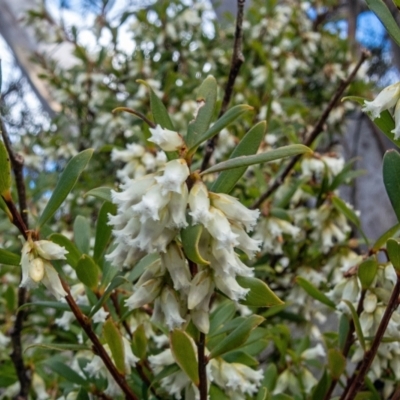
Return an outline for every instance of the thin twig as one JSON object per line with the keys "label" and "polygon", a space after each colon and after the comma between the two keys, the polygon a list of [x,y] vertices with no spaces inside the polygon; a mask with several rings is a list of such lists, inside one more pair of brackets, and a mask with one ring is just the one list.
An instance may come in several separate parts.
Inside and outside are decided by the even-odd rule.
{"label": "thin twig", "polygon": [[208,396],[207,378],[206,369],[207,363],[207,359],[205,355],[205,334],[201,332],[199,336],[199,339],[197,343],[198,355],[198,366],[199,380],[199,384],[200,400],[207,400]]}
{"label": "thin twig", "polygon": [[71,295],[68,285],[62,280],[63,287],[67,293],[66,300],[70,307],[70,308],[78,322],[85,332],[93,344],[94,351],[102,360],[107,369],[123,392],[127,400],[138,400],[138,397],[133,393],[126,380],[124,375],[123,375],[118,371],[104,347],[95,333],[92,329],[90,321],[82,312]]}
{"label": "thin twig", "polygon": [[[323,131],[325,123],[336,104],[342,96],[344,92],[356,75],[359,69],[364,62],[370,55],[369,51],[363,50],[358,62],[346,80],[341,83],[332,99],[326,107],[313,129],[303,144],[307,146],[311,145],[314,141]],[[272,184],[251,207],[253,209],[260,207],[263,202],[282,185],[285,179],[290,173],[297,162],[301,158],[301,154],[297,156],[293,157],[280,176],[276,178]]]}
{"label": "thin twig", "polygon": [[357,368],[353,375],[354,379],[351,380],[351,384],[348,391],[341,396],[340,400],[352,400],[355,398],[363,383],[366,375],[377,353],[379,347],[392,315],[399,305],[400,285],[400,276],[398,276],[397,281],[395,285],[383,316],[376,333],[370,349],[365,352],[364,357],[359,368]]}
{"label": "thin twig", "polygon": [[[245,0],[237,0],[237,7],[236,26],[234,44],[232,57],[230,70],[224,96],[219,114],[219,118],[226,112],[232,96],[234,85],[240,69],[245,60],[242,52],[243,34],[243,20]],[[206,143],[205,153],[201,167],[201,171],[205,170],[208,166],[211,157],[215,149],[218,139],[218,135],[216,135]]]}

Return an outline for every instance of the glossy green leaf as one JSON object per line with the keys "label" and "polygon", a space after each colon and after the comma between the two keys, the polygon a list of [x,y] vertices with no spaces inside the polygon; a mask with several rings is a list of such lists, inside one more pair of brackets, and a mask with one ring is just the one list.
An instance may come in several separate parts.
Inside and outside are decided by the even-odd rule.
{"label": "glossy green leaf", "polygon": [[130,273],[127,278],[129,282],[133,283],[140,278],[145,269],[155,262],[161,257],[158,253],[152,253],[154,254],[149,254],[144,257],[135,265],[133,269]]}
{"label": "glossy green leaf", "polygon": [[256,400],[268,400],[269,391],[264,387],[260,387],[257,394]]}
{"label": "glossy green leaf", "polygon": [[0,263],[3,264],[8,265],[19,266],[20,265],[21,255],[13,253],[13,252],[3,249],[0,248]]}
{"label": "glossy green leaf", "polygon": [[11,166],[8,153],[3,141],[0,140],[0,195],[7,200],[11,200],[11,195],[10,191],[11,185]]}
{"label": "glossy green leaf", "polygon": [[200,144],[210,139],[220,132],[221,130],[225,128],[245,113],[253,110],[253,108],[247,105],[243,104],[235,106],[230,109],[213,124],[203,135],[199,136],[195,142],[190,146],[188,153],[189,156],[193,155]]}
{"label": "glossy green leaf", "polygon": [[395,127],[395,123],[393,118],[389,111],[385,110],[380,114],[379,118],[372,119],[372,117],[367,113],[370,118],[373,122],[385,135],[391,141],[398,146],[400,146],[400,140],[394,138],[394,134],[392,131]]}
{"label": "glossy green leaf", "polygon": [[201,175],[218,172],[235,168],[242,167],[274,161],[282,158],[289,157],[312,152],[309,148],[303,145],[298,144],[296,145],[291,145],[282,147],[277,149],[251,156],[243,156],[228,160],[215,165],[202,172]]}
{"label": "glossy green leaf", "polygon": [[189,148],[196,146],[196,147],[206,139],[200,141],[200,139],[208,129],[215,112],[215,109],[217,97],[217,82],[213,76],[208,76],[202,83],[198,90],[197,96],[196,100],[199,108],[195,120],[189,123],[188,130],[186,137],[186,143]]}
{"label": "glossy green leaf", "polygon": [[377,252],[386,245],[387,239],[399,236],[400,232],[400,223],[399,223],[392,227],[379,237],[376,241],[372,248],[372,252]]}
{"label": "glossy green leaf", "polygon": [[88,254],[90,247],[90,225],[87,219],[82,216],[77,216],[74,222],[73,230],[74,234],[74,241],[78,250],[82,253]]}
{"label": "glossy green leaf", "polygon": [[217,307],[212,313],[210,317],[210,326],[209,335],[211,335],[224,325],[225,323],[233,318],[236,312],[236,307],[233,301],[226,300]]}
{"label": "glossy green leaf", "polygon": [[48,343],[37,343],[27,346],[24,350],[24,352],[31,348],[41,348],[49,350],[53,350],[62,352],[69,351],[79,351],[86,350],[90,351],[92,347],[82,344],[74,344],[70,343],[68,344]]}
{"label": "glossy green leaf", "polygon": [[393,239],[389,239],[386,246],[388,255],[391,262],[393,266],[398,274],[400,271],[400,242],[397,240]]}
{"label": "glossy green leaf", "polygon": [[268,286],[265,282],[257,278],[253,277],[238,276],[237,281],[241,287],[250,289],[248,293],[244,299],[240,301],[241,304],[254,307],[268,307],[280,305],[284,304],[284,302],[278,298],[278,297]]}
{"label": "glossy green leaf", "polygon": [[224,360],[229,363],[238,363],[243,364],[250,367],[255,367],[259,365],[259,363],[256,358],[255,358],[251,356],[246,352],[242,350],[237,350],[239,351],[232,351],[228,353],[226,353],[223,357]]}
{"label": "glossy green leaf", "polygon": [[328,350],[328,368],[333,379],[338,380],[341,376],[345,370],[346,366],[346,359],[340,351],[336,349],[332,348]]}
{"label": "glossy green leaf", "polygon": [[349,309],[351,313],[356,333],[360,343],[364,351],[366,350],[365,340],[361,327],[358,315],[353,305],[350,301],[346,300],[341,301],[345,302]]}
{"label": "glossy green leaf", "polygon": [[296,280],[297,284],[301,287],[312,297],[318,301],[333,309],[337,308],[336,307],[335,303],[331,300],[311,283],[302,277],[297,277]]}
{"label": "glossy green leaf", "polygon": [[175,131],[175,129],[165,106],[155,93],[149,84],[146,81],[138,79],[137,82],[141,83],[148,87],[150,94],[150,106],[154,121],[156,125],[160,125],[163,128],[170,130]]}
{"label": "glossy green leaf", "polygon": [[75,185],[80,175],[90,161],[94,150],[92,149],[87,149],[73,157],[69,162],[60,177],[50,199],[40,217],[38,223],[38,228],[42,227],[54,214],[59,208],[63,202]]}
{"label": "glossy green leaf", "polygon": [[264,378],[262,384],[264,386],[270,391],[271,391],[275,388],[276,382],[278,378],[278,372],[276,364],[270,363],[265,370],[264,374]]}
{"label": "glossy green leaf", "polygon": [[387,31],[396,44],[400,47],[400,29],[397,23],[389,9],[383,0],[365,0],[367,5],[376,15],[380,20],[385,27]]}
{"label": "glossy green leaf", "polygon": [[375,257],[372,257],[365,260],[359,265],[358,272],[358,276],[360,280],[362,287],[363,291],[364,290],[368,289],[371,285],[375,277],[378,270],[379,265]]}
{"label": "glossy green leaf", "polygon": [[194,342],[186,332],[176,329],[170,333],[170,338],[171,350],[174,358],[176,362],[179,366],[187,375],[197,387],[199,383],[198,366],[196,352],[196,348]]}
{"label": "glossy green leaf", "polygon": [[111,238],[112,232],[112,226],[108,224],[109,219],[108,215],[115,215],[116,211],[116,205],[109,202],[105,202],[102,206],[99,213],[97,221],[95,241],[93,258],[98,263],[106,250]]}
{"label": "glossy green leaf", "polygon": [[[259,147],[264,137],[266,129],[266,121],[261,121],[248,131],[247,133],[233,151],[229,159],[235,158],[241,156],[247,156],[256,154]],[[246,167],[242,167],[233,170],[221,172],[217,179],[211,187],[211,192],[222,193],[230,193],[234,188],[236,183],[246,171]]]}
{"label": "glossy green leaf", "polygon": [[115,276],[107,287],[105,291],[98,301],[93,307],[90,312],[89,317],[92,317],[102,306],[109,297],[113,291],[113,290],[122,285],[129,282],[128,281],[127,279],[120,275],[116,276]]}
{"label": "glossy green leaf", "polygon": [[254,329],[264,321],[263,317],[256,315],[252,315],[247,318],[235,329],[215,346],[210,353],[209,358],[214,358],[230,351],[239,349],[243,345],[245,344],[251,333],[253,329]]}
{"label": "glossy green leaf", "polygon": [[322,376],[319,380],[317,385],[314,388],[311,396],[311,400],[319,400],[324,399],[325,395],[327,392],[329,387],[330,381],[329,377],[326,370],[324,370],[324,372]]}
{"label": "glossy green leaf", "polygon": [[383,160],[383,178],[384,184],[393,208],[398,220],[400,221],[400,154],[394,150],[390,150],[385,153]]}
{"label": "glossy green leaf", "polygon": [[348,316],[345,314],[341,314],[339,321],[338,338],[338,344],[339,348],[343,351],[344,348],[346,343],[347,337],[350,327],[350,322]]}
{"label": "glossy green leaf", "polygon": [[75,399],[76,400],[90,400],[90,398],[88,392],[81,387]]}
{"label": "glossy green leaf", "polygon": [[48,239],[57,244],[65,248],[68,252],[65,256],[68,264],[75,269],[76,269],[79,260],[82,254],[81,253],[73,243],[67,238],[61,234],[55,233],[51,235],[50,235]]}
{"label": "glossy green leaf", "polygon": [[210,263],[204,259],[200,253],[199,246],[202,234],[204,227],[200,224],[194,226],[190,225],[181,231],[181,236],[183,248],[185,254],[188,259],[198,264],[204,265],[208,265]]}
{"label": "glossy green leaf", "polygon": [[54,360],[47,361],[45,365],[62,377],[66,379],[67,381],[77,385],[83,386],[87,386],[88,385],[88,381],[63,362],[58,361]]}
{"label": "glossy green leaf", "polygon": [[104,337],[110,349],[115,365],[117,369],[121,374],[125,374],[125,353],[123,341],[121,334],[119,330],[116,326],[111,318],[110,318],[105,321],[103,327],[103,331]]}
{"label": "glossy green leaf", "polygon": [[99,276],[100,272],[99,268],[91,257],[85,254],[84,253],[79,260],[76,267],[76,273],[79,280],[84,284],[93,290],[95,290],[99,283]]}
{"label": "glossy green leaf", "polygon": [[343,200],[336,196],[332,196],[331,201],[335,208],[357,227],[364,239],[367,244],[368,244],[368,240],[363,231],[361,227],[361,223],[359,218],[353,209],[350,208]]}
{"label": "glossy green leaf", "polygon": [[112,202],[111,193],[112,188],[108,187],[98,187],[100,188],[95,188],[85,193],[83,197],[85,198],[89,196],[95,197],[99,199],[103,200],[107,202]]}
{"label": "glossy green leaf", "polygon": [[144,326],[143,324],[140,324],[136,329],[133,334],[132,341],[132,349],[134,353],[140,360],[144,360],[146,358],[147,352],[147,342],[148,342]]}

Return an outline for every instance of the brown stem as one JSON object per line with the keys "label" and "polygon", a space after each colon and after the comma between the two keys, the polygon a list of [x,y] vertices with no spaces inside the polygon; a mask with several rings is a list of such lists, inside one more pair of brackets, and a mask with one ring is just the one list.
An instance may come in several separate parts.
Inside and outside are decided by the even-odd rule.
{"label": "brown stem", "polygon": [[386,309],[374,338],[370,349],[365,352],[364,357],[359,368],[357,368],[353,375],[354,379],[351,380],[351,384],[346,396],[345,392],[339,400],[352,400],[355,398],[363,383],[366,375],[375,357],[393,313],[399,305],[400,285],[400,276],[398,276],[390,299],[387,305]]}
{"label": "brown stem", "polygon": [[67,293],[66,300],[70,307],[70,308],[78,322],[85,332],[93,344],[94,351],[102,360],[104,364],[114,379],[125,395],[126,400],[138,400],[138,397],[133,393],[126,380],[124,375],[123,375],[118,371],[99,339],[95,333],[92,329],[90,321],[81,311],[72,296],[69,289],[68,285],[62,280],[63,287]]}
{"label": "brown stem", "polygon": [[198,355],[198,366],[199,380],[199,384],[200,400],[207,400],[208,396],[207,378],[206,369],[207,363],[208,361],[205,355],[205,339],[206,335],[201,332],[199,336],[199,339],[197,343]]}
{"label": "brown stem", "polygon": [[[237,0],[237,7],[236,26],[234,44],[232,57],[230,70],[224,96],[219,114],[219,118],[226,112],[233,92],[234,85],[240,69],[245,60],[242,52],[243,32],[243,19],[245,0]],[[201,167],[201,171],[205,170],[215,149],[216,144],[218,140],[218,135],[216,135],[207,142],[205,153]]]}
{"label": "brown stem", "polygon": [[[340,84],[331,100],[323,112],[313,129],[306,139],[303,144],[307,146],[311,145],[314,141],[323,131],[324,125],[329,116],[330,112],[332,111],[336,104],[342,96],[344,92],[356,75],[359,69],[364,62],[370,55],[369,51],[363,50],[358,62],[346,80]],[[280,176],[275,179],[273,183],[260,197],[251,207],[253,209],[260,207],[263,202],[282,185],[285,179],[289,174],[297,162],[301,158],[301,154],[297,156],[293,157]]]}

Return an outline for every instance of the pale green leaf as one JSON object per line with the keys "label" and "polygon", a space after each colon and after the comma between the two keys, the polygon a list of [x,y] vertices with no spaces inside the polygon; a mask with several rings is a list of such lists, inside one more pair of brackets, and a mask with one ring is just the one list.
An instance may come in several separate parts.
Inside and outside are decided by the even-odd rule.
{"label": "pale green leaf", "polygon": [[121,374],[125,374],[125,351],[123,341],[121,334],[119,330],[114,323],[110,317],[105,322],[103,326],[103,331],[104,337],[110,349],[115,365],[117,369]]}
{"label": "pale green leaf", "polygon": [[238,276],[237,281],[241,287],[250,289],[248,293],[244,299],[240,301],[241,304],[254,307],[270,307],[284,304],[284,302],[278,298],[278,296],[269,288],[267,284],[258,278],[252,277]]}
{"label": "pale green leaf", "polygon": [[391,203],[398,220],[400,221],[400,154],[394,150],[390,150],[385,153],[383,160],[383,181]]}
{"label": "pale green leaf", "polygon": [[76,267],[76,273],[79,280],[84,284],[93,290],[97,288],[99,281],[99,275],[100,271],[99,268],[91,257],[85,254],[84,253],[79,260]]}
{"label": "pale green leaf", "polygon": [[335,303],[331,300],[311,283],[307,280],[302,277],[297,277],[296,280],[297,284],[303,288],[311,297],[333,309],[337,309]]}
{"label": "pale green leaf", "polygon": [[85,198],[89,196],[92,196],[97,198],[108,202],[112,202],[111,193],[112,188],[108,187],[98,187],[100,188],[95,188],[85,193],[83,197]]}
{"label": "pale green leaf", "polygon": [[21,255],[17,254],[14,253],[5,249],[1,249],[0,247],[0,263],[3,264],[8,265],[19,266],[20,264]]}
{"label": "pale green leaf", "polygon": [[82,216],[77,216],[74,222],[73,230],[74,234],[74,241],[79,251],[88,255],[90,247],[90,225],[87,219]]}
{"label": "pale green leaf", "polygon": [[95,241],[93,259],[98,263],[101,258],[106,250],[111,238],[112,231],[112,227],[109,223],[109,215],[115,215],[116,211],[116,205],[109,202],[105,202],[102,206],[99,213],[97,221]]}

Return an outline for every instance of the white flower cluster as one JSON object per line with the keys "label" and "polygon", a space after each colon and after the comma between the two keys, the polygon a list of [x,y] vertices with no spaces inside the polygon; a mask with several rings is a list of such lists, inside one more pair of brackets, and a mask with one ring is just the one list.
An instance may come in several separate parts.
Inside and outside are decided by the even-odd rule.
{"label": "white flower cluster", "polygon": [[378,118],[383,111],[388,110],[394,116],[395,122],[395,127],[392,131],[395,139],[400,139],[400,81],[383,89],[373,101],[364,101],[363,111],[370,113],[372,119]]}

